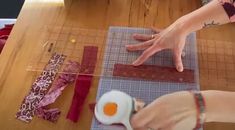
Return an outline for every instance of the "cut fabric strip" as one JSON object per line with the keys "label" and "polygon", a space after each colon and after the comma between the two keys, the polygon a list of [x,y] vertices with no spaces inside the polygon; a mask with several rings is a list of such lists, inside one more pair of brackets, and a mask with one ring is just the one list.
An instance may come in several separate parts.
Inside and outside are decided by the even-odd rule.
{"label": "cut fabric strip", "polygon": [[184,69],[184,71],[180,73],[175,70],[175,68],[170,67],[166,67],[154,65],[142,65],[137,67],[132,65],[120,64],[116,64],[114,65],[113,76],[125,77],[139,79],[151,80],[155,81],[172,82],[177,82],[194,83],[195,81],[194,74],[194,70]]}
{"label": "cut fabric strip", "polygon": [[51,85],[55,78],[56,74],[66,57],[65,55],[59,54],[54,53],[48,63],[45,67],[43,71],[39,77],[37,78],[33,84],[29,93],[24,99],[21,105],[19,110],[16,114],[16,118],[23,121],[28,122],[30,122],[35,113],[35,111],[39,103],[42,99],[46,93],[50,85]]}
{"label": "cut fabric strip", "polygon": [[75,81],[76,77],[77,72],[78,73],[80,66],[81,65],[77,62],[73,61],[68,61],[63,71],[54,82],[52,85],[52,86],[48,92],[40,102],[39,104],[36,112],[38,117],[40,117],[44,119],[52,122],[56,122],[58,120],[60,113],[61,113],[59,109],[49,109],[45,108],[46,106],[55,102],[57,98],[61,95],[63,90],[71,83]]}
{"label": "cut fabric strip", "polygon": [[84,102],[89,92],[90,87],[92,82],[92,79],[93,77],[89,75],[79,75],[76,81],[75,91],[74,94],[71,106],[70,105],[70,109],[67,115],[67,118],[74,122],[77,122],[80,116],[80,113],[82,109]]}
{"label": "cut fabric strip", "polygon": [[61,113],[59,109],[55,108],[53,109],[49,109],[48,111],[48,109],[41,107],[43,108],[38,108],[36,112],[38,117],[43,118],[44,119],[55,123],[58,119],[60,114]]}
{"label": "cut fabric strip", "polygon": [[67,118],[74,122],[77,122],[79,118],[84,102],[89,92],[89,90],[91,86],[93,76],[92,75],[94,72],[96,64],[97,58],[98,48],[94,46],[85,46],[84,49],[83,56],[81,64],[81,68],[80,73],[77,78],[76,81],[75,89],[73,99],[71,104],[70,109],[67,115]]}

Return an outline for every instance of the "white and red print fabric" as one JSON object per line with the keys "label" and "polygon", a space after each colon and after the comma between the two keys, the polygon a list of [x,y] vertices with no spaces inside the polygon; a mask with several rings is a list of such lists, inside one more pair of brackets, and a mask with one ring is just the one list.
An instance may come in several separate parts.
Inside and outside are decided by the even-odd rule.
{"label": "white and red print fabric", "polygon": [[61,113],[59,109],[57,108],[48,109],[46,106],[55,102],[58,97],[62,94],[62,92],[69,84],[74,82],[76,78],[76,76],[80,68],[80,64],[78,62],[74,61],[68,61],[68,62],[64,68],[63,71],[54,82],[52,85],[52,86],[48,92],[40,102],[36,111],[37,116],[49,121],[54,122],[55,122],[58,120],[60,113]]}
{"label": "white and red print fabric", "polygon": [[45,67],[43,71],[33,84],[29,93],[24,99],[20,107],[20,108],[16,114],[16,118],[23,121],[28,122],[30,122],[35,114],[36,109],[37,109],[40,102],[43,98],[47,92],[49,87],[50,87],[55,78],[56,75],[60,67],[63,63],[66,57],[65,55],[54,53],[48,63]]}

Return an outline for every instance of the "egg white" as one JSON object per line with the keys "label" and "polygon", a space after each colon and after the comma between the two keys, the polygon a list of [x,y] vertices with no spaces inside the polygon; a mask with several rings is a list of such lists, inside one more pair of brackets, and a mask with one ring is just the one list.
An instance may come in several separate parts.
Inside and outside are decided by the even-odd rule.
{"label": "egg white", "polygon": [[[116,90],[112,90],[112,91],[105,93],[99,100],[95,107],[95,115],[97,119],[97,120],[106,125],[110,125],[116,123],[121,123],[128,120],[129,121],[130,116],[132,109],[132,97],[131,97],[125,93]],[[104,110],[103,112],[104,105],[108,103],[116,103],[117,105],[117,112],[112,116],[105,115]]]}

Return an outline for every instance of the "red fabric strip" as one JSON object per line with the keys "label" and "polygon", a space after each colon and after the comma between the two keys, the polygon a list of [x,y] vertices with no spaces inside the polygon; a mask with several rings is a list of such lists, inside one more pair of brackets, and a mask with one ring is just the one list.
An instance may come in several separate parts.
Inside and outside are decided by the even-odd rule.
{"label": "red fabric strip", "polygon": [[72,103],[70,107],[70,109],[67,115],[67,118],[74,122],[77,122],[79,118],[80,114],[81,111],[85,100],[89,92],[90,86],[91,86],[92,76],[86,75],[79,75],[77,79],[76,86],[75,85],[75,90]]}
{"label": "red fabric strip", "polygon": [[67,115],[67,118],[74,122],[77,122],[80,116],[80,113],[82,109],[84,102],[89,92],[89,90],[91,86],[93,76],[92,75],[94,72],[97,59],[98,48],[93,46],[86,46],[85,48],[84,46],[83,58],[82,58],[80,74],[78,76],[76,80],[76,82],[74,94],[71,106],[70,105],[70,109]]}
{"label": "red fabric strip", "polygon": [[5,27],[1,29],[0,30],[0,36],[5,35],[10,35],[10,33],[14,25],[5,25]]}
{"label": "red fabric strip", "polygon": [[166,67],[154,65],[143,65],[136,67],[132,65],[120,64],[116,64],[114,65],[113,76],[115,76],[126,77],[138,79],[152,80],[154,81],[173,82],[178,82],[193,83],[195,82],[194,73],[194,71],[189,69],[184,69],[184,71],[183,72],[179,72],[175,70],[177,69],[170,67]]}
{"label": "red fabric strip", "polygon": [[5,28],[13,28],[14,24],[5,24]]}
{"label": "red fabric strip", "polygon": [[98,47],[92,46],[85,46],[84,49],[83,56],[81,64],[81,67],[80,74],[93,74],[94,72],[97,60]]}
{"label": "red fabric strip", "polygon": [[0,55],[2,51],[6,42],[6,40],[4,39],[0,39]]}
{"label": "red fabric strip", "polygon": [[1,29],[0,30],[0,55],[2,51],[7,39],[8,39],[8,37],[14,25],[15,24],[8,24],[10,25],[5,25],[5,27]]}

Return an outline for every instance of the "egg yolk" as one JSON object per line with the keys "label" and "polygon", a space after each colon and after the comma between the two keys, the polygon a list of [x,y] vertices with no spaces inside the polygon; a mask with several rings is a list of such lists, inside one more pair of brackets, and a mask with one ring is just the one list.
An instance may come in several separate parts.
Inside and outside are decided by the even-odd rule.
{"label": "egg yolk", "polygon": [[108,102],[110,103],[106,103],[103,108],[103,110],[104,114],[108,116],[112,116],[116,114],[117,110],[117,104],[112,102]]}

